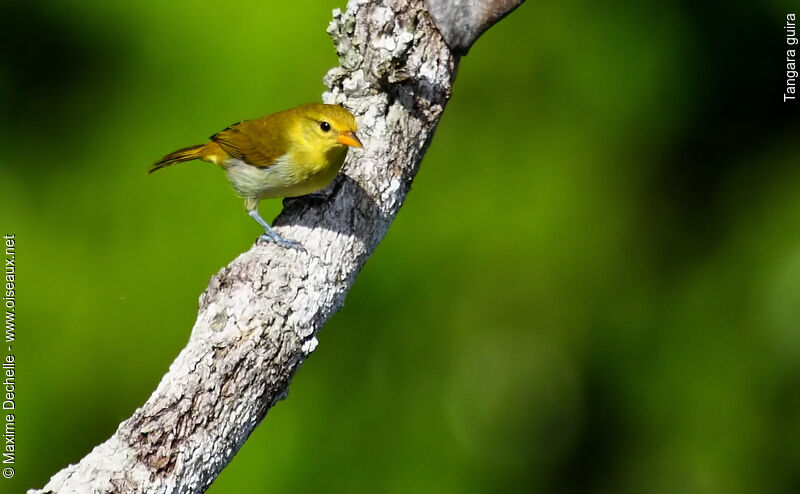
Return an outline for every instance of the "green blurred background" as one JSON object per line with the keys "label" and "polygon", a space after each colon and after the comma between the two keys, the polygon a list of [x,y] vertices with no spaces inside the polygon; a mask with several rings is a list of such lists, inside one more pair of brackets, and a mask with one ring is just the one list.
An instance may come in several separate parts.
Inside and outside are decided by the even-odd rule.
{"label": "green blurred background", "polygon": [[[288,399],[275,407],[212,487],[210,493],[313,492],[767,493],[800,492],[800,186],[798,104],[783,104],[786,1],[726,3],[680,1],[660,3],[571,1],[546,4],[530,1],[487,33],[462,62],[454,92],[405,207],[336,315],[320,334],[321,346],[297,374]],[[0,124],[3,232],[18,235],[18,476],[0,482],[3,493],[42,486],[56,471],[84,456],[145,401],[188,338],[201,294],[212,274],[250,246],[259,231],[217,168],[199,162],[147,177],[145,167],[168,151],[198,142],[229,124],[321,98],[321,77],[337,60],[325,30],[334,1],[8,1],[0,6]],[[261,205],[267,219],[280,212],[279,200]]]}

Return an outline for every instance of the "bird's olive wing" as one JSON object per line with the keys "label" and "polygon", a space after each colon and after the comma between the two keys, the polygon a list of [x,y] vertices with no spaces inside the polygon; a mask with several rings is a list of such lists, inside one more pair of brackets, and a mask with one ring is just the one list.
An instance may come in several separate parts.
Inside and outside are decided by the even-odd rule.
{"label": "bird's olive wing", "polygon": [[275,129],[268,118],[237,123],[212,136],[211,140],[219,144],[226,153],[235,158],[257,167],[267,167],[271,165],[281,156],[286,153],[287,145],[280,129]]}

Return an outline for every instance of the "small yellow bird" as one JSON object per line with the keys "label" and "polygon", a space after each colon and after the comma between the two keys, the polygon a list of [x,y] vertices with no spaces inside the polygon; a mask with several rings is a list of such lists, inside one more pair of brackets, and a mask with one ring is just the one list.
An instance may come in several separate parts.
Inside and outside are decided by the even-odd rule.
{"label": "small yellow bird", "polygon": [[174,164],[198,159],[222,166],[234,190],[245,199],[246,212],[266,230],[262,238],[286,247],[298,247],[299,243],[282,237],[258,214],[258,204],[261,199],[307,195],[322,189],[330,184],[341,168],[350,146],[361,148],[362,144],[356,134],[357,126],[352,114],[341,106],[324,104],[308,104],[257,119],[237,123],[210,137],[210,142],[180,149],[167,155],[152,165],[148,173]]}

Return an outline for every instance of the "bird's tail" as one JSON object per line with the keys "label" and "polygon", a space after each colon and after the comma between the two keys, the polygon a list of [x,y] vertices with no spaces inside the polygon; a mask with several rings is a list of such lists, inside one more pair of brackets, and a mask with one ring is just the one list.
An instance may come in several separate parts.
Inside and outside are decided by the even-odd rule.
{"label": "bird's tail", "polygon": [[165,156],[155,163],[149,168],[148,173],[151,173],[162,168],[175,164],[198,159],[203,159],[205,154],[203,151],[206,145],[196,145],[177,150]]}

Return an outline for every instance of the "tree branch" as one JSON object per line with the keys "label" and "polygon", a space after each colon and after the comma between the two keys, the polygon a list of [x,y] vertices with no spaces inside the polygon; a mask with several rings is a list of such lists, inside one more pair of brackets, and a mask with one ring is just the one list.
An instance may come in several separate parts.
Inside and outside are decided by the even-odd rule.
{"label": "tree branch", "polygon": [[473,43],[489,28],[522,4],[526,0],[425,0],[431,16],[453,54],[466,55]]}
{"label": "tree branch", "polygon": [[288,201],[276,224],[279,233],[302,242],[306,252],[258,243],[215,275],[200,298],[198,316],[188,342],[147,402],[117,428],[114,434],[77,463],[54,475],[45,487],[28,493],[204,492],[275,403],[286,396],[292,375],[317,346],[316,333],[340,307],[356,276],[387,231],[404,199],[450,95],[458,57],[449,49],[431,21],[422,0],[350,0],[346,13],[336,11],[328,29],[336,46],[341,66],[331,70],[324,80],[331,90],[323,96],[325,102],[342,104],[356,114],[364,152],[351,152],[343,171],[331,187],[324,204],[313,204],[300,199]]}

